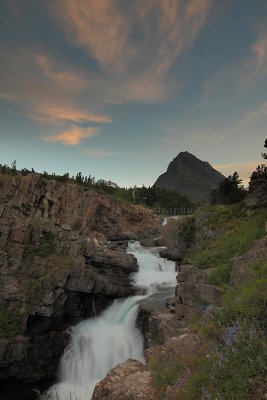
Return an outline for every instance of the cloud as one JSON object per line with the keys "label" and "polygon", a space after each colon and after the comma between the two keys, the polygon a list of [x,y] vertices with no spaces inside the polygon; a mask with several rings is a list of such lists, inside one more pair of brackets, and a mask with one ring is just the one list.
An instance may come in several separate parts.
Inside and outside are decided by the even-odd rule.
{"label": "cloud", "polygon": [[87,54],[95,60],[115,94],[111,95],[111,89],[107,88],[108,102],[122,102],[132,101],[155,102],[165,100],[169,90],[172,86],[169,81],[168,73],[177,60],[190,50],[200,30],[204,24],[214,0],[189,0],[185,2],[181,0],[149,0],[145,2],[138,0],[133,0],[127,10],[119,0],[79,0],[56,0],[54,4],[57,16],[62,22],[66,37],[75,45],[84,49]]}
{"label": "cloud", "polygon": [[66,106],[62,105],[50,105],[44,104],[35,110],[31,116],[31,118],[37,121],[42,122],[62,122],[66,121],[74,123],[88,122],[99,123],[111,123],[112,119],[109,117],[101,115],[93,114],[88,113],[82,110],[79,110],[67,105]]}
{"label": "cloud", "polygon": [[[84,102],[87,106],[81,105],[83,96],[89,92],[92,83],[96,92],[98,83],[87,71],[67,65],[61,60],[54,58],[43,52],[36,52],[29,50],[22,53],[19,49],[16,55],[11,51],[7,51],[5,63],[0,54],[0,62],[2,61],[4,66],[0,82],[2,90],[0,93],[0,100],[12,102],[23,108],[23,113],[31,119],[39,123],[46,124],[61,124],[65,122],[78,123],[84,122],[103,123],[112,123],[111,117],[93,111],[98,107],[88,100]],[[21,64],[16,64],[19,57]],[[94,98],[96,104],[98,100]]]}
{"label": "cloud", "polygon": [[264,118],[266,118],[267,116],[267,102],[265,102],[259,106],[258,109],[245,113],[242,119],[242,122],[247,123],[251,123],[263,117]]}
{"label": "cloud", "polygon": [[85,151],[87,154],[96,158],[103,158],[120,154],[119,152],[113,152],[97,149],[86,149]]}
{"label": "cloud", "polygon": [[73,127],[72,129],[58,134],[46,136],[42,136],[41,138],[43,141],[52,142],[52,143],[56,142],[60,142],[67,145],[74,146],[78,145],[85,139],[90,138],[97,135],[100,131],[96,128],[91,128],[93,127],[87,128]]}
{"label": "cloud", "polygon": [[262,30],[259,34],[258,39],[248,48],[245,56],[241,59],[236,61],[231,64],[226,66],[218,71],[212,76],[207,79],[203,82],[203,101],[209,103],[225,95],[230,96],[235,100],[241,96],[254,86],[258,82],[267,76],[267,30]]}

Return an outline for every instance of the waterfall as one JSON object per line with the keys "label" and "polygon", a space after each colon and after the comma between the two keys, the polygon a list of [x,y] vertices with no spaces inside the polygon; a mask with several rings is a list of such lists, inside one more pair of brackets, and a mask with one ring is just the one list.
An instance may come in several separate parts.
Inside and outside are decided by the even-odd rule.
{"label": "waterfall", "polygon": [[51,387],[45,395],[45,400],[90,400],[95,386],[114,366],[132,357],[144,362],[143,347],[143,337],[135,325],[138,308],[138,304],[151,294],[156,292],[158,285],[175,286],[175,263],[159,258],[159,248],[143,248],[138,241],[128,244],[127,252],[135,255],[139,266],[139,272],[132,274],[132,279],[136,285],[145,287],[148,295],[142,296],[133,296],[126,299],[115,300],[112,305],[97,317],[84,321],[71,328],[71,340],[62,357],[59,370],[59,383]]}
{"label": "waterfall", "polygon": [[127,252],[132,254],[136,257],[139,268],[139,272],[132,274],[132,278],[137,286],[141,286],[146,288],[149,293],[156,292],[159,285],[166,285],[172,287],[176,285],[175,272],[176,267],[176,263],[163,258],[159,258],[159,252],[165,247],[145,247],[141,246],[140,242],[129,242]]}

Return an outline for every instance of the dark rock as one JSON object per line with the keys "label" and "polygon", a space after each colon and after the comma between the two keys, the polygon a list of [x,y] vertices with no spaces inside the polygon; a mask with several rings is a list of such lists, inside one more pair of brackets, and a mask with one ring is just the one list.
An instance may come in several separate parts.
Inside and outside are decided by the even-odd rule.
{"label": "dark rock", "polygon": [[160,257],[165,258],[169,260],[174,261],[180,263],[182,260],[182,256],[179,250],[168,248],[169,249],[164,249],[159,252],[160,256]]}
{"label": "dark rock", "polygon": [[142,334],[144,338],[144,348],[146,349],[150,347],[155,345],[162,344],[169,338],[173,336],[179,332],[181,325],[176,315],[171,314],[168,312],[161,312],[155,311],[145,305],[140,305],[137,318],[136,323]]}

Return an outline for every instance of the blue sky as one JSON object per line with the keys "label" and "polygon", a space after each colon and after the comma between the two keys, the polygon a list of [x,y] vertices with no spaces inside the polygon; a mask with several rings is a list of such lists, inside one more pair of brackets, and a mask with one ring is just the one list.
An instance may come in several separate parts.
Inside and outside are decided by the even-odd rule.
{"label": "blue sky", "polygon": [[41,2],[33,0],[9,0],[0,4],[0,163],[10,164],[15,158],[19,168],[26,167],[41,171],[75,174],[80,171],[84,174],[114,181],[122,186],[141,185],[152,185],[159,175],[165,171],[170,161],[181,151],[188,151],[228,175],[237,170],[246,183],[251,172],[261,161],[260,155],[266,137],[267,113],[267,0],[48,0]]}

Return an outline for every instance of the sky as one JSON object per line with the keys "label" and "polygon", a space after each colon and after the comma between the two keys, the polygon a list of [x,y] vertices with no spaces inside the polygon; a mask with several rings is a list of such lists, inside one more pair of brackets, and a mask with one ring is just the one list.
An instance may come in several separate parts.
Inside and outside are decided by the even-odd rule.
{"label": "sky", "polygon": [[0,163],[10,165],[15,159],[19,168],[33,168],[39,172],[47,171],[51,173],[76,175],[80,170],[83,174],[114,181],[121,186],[152,185],[160,174],[165,172],[170,161],[181,151],[187,151],[208,162],[226,176],[238,171],[246,186],[251,173],[262,160],[260,156],[267,133],[267,0],[261,0],[0,0]]}

